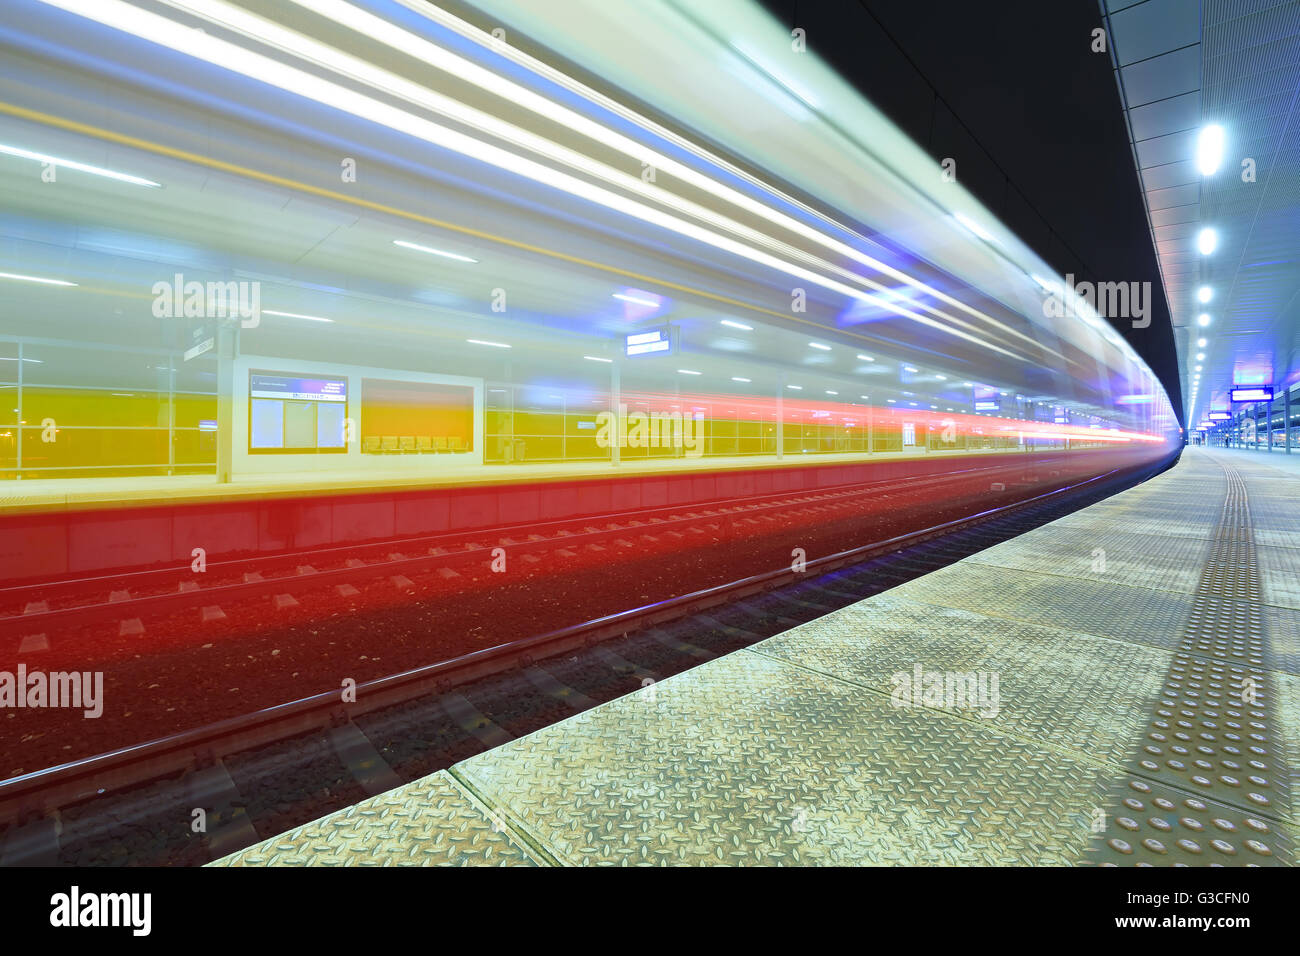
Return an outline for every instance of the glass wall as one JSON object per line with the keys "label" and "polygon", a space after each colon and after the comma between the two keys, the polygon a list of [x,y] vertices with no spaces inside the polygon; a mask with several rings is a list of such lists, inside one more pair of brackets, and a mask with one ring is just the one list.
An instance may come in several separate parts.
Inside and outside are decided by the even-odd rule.
{"label": "glass wall", "polygon": [[106,345],[90,348],[38,339],[11,338],[0,343],[0,389],[7,397],[0,409],[0,474],[10,479],[190,474],[214,473],[216,452],[216,408],[215,377],[210,372],[206,383],[196,371],[179,372],[180,355],[164,350],[121,349]]}

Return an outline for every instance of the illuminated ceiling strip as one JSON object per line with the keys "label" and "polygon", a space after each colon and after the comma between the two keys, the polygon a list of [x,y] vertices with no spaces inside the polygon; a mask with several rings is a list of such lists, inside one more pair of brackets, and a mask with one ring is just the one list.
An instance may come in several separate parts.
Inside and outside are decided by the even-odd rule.
{"label": "illuminated ceiling strip", "polygon": [[33,276],[22,274],[16,274],[0,272],[0,279],[9,280],[30,282],[34,283],[69,287],[78,285],[77,283],[65,280],[55,279]]}
{"label": "illuminated ceiling strip", "polygon": [[0,144],[0,153],[28,159],[48,164],[57,168],[61,167],[83,172],[100,177],[152,188],[161,188],[161,184],[144,178],[45,154],[7,145]]}
{"label": "illuminated ceiling strip", "polygon": [[1013,359],[1029,361],[1023,356],[829,278],[541,164],[414,115],[239,46],[115,0],[42,0],[42,2],[313,100],[561,190],[831,290],[876,305]]}
{"label": "illuminated ceiling strip", "polygon": [[[564,125],[624,154],[646,162],[716,196],[843,255],[924,292],[1002,330],[1042,346],[1033,339],[994,318],[866,254],[658,152],[585,117],[393,25],[336,0],[292,0],[448,72]],[[865,243],[865,237],[696,145],[534,58],[503,43],[479,29],[424,0],[396,0],[410,10],[441,25],[645,129],[814,216]]]}
{"label": "illuminated ceiling strip", "polygon": [[[723,229],[750,242],[894,298],[900,298],[894,290],[721,215],[716,212],[568,148],[276,24],[220,0],[162,0],[171,7],[187,12],[321,67],[450,118],[495,137],[632,192],[639,193],[681,213],[689,215],[717,229]],[[341,3],[315,4],[310,7],[318,13],[330,8],[340,15],[349,12],[368,28],[359,31],[370,37],[398,35],[421,47],[425,56],[434,56],[445,51],[381,19]],[[975,332],[974,325],[924,303],[916,303],[921,309]],[[1061,360],[1066,357],[1008,326],[1006,330]],[[884,300],[869,300],[901,316],[915,319],[915,313]],[[388,44],[409,53],[403,44],[393,42]],[[704,176],[700,180],[724,188]],[[596,125],[610,136],[617,134]]]}

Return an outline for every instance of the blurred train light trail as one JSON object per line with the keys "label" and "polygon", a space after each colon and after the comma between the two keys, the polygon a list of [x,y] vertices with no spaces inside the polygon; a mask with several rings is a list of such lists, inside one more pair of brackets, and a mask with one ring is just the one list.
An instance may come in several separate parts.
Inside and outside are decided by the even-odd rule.
{"label": "blurred train light trail", "polygon": [[0,144],[0,153],[44,163],[54,167],[70,169],[113,180],[151,188],[162,188],[160,183],[140,177],[103,168],[71,160],[7,145]]}

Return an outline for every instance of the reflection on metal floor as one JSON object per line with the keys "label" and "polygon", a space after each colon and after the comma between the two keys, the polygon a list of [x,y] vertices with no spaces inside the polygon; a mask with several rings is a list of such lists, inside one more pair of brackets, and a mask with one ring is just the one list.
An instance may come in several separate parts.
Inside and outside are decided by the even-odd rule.
{"label": "reflection on metal floor", "polygon": [[441,772],[221,860],[225,864],[456,863],[646,864],[1290,864],[1300,815],[1291,798],[1287,754],[1300,755],[1300,476],[1255,466],[1248,456],[1192,449],[1173,471],[942,570],[479,755]]}

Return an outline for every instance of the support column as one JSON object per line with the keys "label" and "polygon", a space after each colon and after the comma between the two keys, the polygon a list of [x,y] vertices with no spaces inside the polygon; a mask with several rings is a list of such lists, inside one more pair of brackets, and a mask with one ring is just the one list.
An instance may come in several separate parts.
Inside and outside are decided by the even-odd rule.
{"label": "support column", "polygon": [[22,476],[23,454],[24,409],[23,402],[24,381],[23,372],[25,362],[23,341],[19,340],[17,344],[17,384],[16,445],[15,476],[16,480],[21,480]]}
{"label": "support column", "polygon": [[870,396],[865,396],[867,404],[867,451],[868,455],[874,454],[874,438],[873,433],[874,411]]}
{"label": "support column", "polygon": [[228,483],[232,480],[234,451],[233,434],[234,430],[235,376],[234,364],[238,354],[239,327],[233,324],[221,323],[216,331],[217,365],[217,394],[216,479],[218,483]]}
{"label": "support column", "polygon": [[783,460],[784,454],[784,417],[783,406],[784,374],[780,374],[778,378],[776,401],[776,460]]}
{"label": "support column", "polygon": [[1284,406],[1284,446],[1285,454],[1290,454],[1292,444],[1290,388],[1288,387],[1284,392],[1283,400]]}
{"label": "support column", "polygon": [[175,434],[176,416],[175,411],[176,357],[174,353],[169,353],[168,362],[168,402],[167,406],[168,424],[168,475],[174,475],[176,463],[175,456]]}
{"label": "support column", "polygon": [[611,464],[614,468],[621,464],[621,448],[619,442],[619,435],[623,434],[627,423],[621,421],[621,377],[619,364],[616,360],[610,367],[610,404],[611,410],[620,423],[610,447],[611,453]]}

